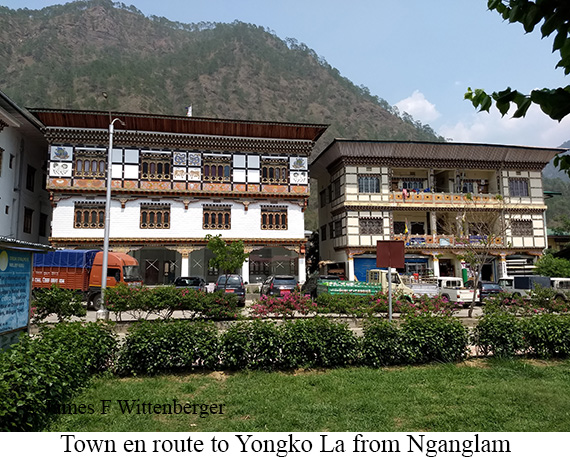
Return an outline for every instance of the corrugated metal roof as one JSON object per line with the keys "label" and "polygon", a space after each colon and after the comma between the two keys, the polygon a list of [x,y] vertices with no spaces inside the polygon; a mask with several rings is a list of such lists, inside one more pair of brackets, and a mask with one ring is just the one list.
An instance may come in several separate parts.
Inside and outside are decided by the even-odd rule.
{"label": "corrugated metal roof", "polygon": [[116,112],[74,110],[63,110],[36,108],[30,108],[29,111],[33,114],[47,127],[56,127],[90,129],[108,129],[111,119],[118,118],[125,123],[125,126],[115,123],[116,130],[126,130],[146,132],[160,132],[178,134],[193,134],[223,136],[265,138],[316,141],[324,132],[328,126],[323,124],[284,123],[264,121],[248,121],[179,116]]}
{"label": "corrugated metal roof", "polygon": [[565,151],[564,149],[488,144],[441,142],[389,141],[373,141],[336,139],[311,162],[311,167],[325,168],[340,158],[367,158],[376,160],[380,162],[384,159],[412,159],[438,161],[461,160],[473,162],[519,163],[523,162],[547,164],[554,156]]}

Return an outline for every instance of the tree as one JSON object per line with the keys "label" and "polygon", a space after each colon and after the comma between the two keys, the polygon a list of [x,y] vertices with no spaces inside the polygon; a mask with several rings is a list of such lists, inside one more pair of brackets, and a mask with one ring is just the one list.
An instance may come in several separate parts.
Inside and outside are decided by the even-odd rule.
{"label": "tree", "polygon": [[562,258],[557,258],[550,254],[545,254],[537,261],[535,270],[536,274],[551,277],[563,277],[565,278],[570,277],[570,260]]}
{"label": "tree", "polygon": [[[553,47],[552,52],[559,52],[560,59],[555,68],[563,68],[565,75],[570,74],[570,2],[566,0],[488,0],[488,9],[496,11],[511,23],[516,22],[521,23],[527,33],[531,32],[542,22],[540,29],[543,38],[554,35]],[[509,87],[502,91],[494,92],[490,95],[483,89],[472,90],[469,86],[464,98],[470,100],[475,107],[488,112],[493,103],[503,116],[508,112],[512,102],[517,108],[513,116],[517,118],[524,117],[532,104],[539,105],[543,112],[553,119],[560,121],[570,113],[570,86],[551,89],[546,88],[533,90],[528,94],[524,94]],[[555,165],[570,174],[570,157],[558,155],[555,159]]]}
{"label": "tree", "polygon": [[205,239],[208,241],[207,248],[213,252],[214,256],[210,261],[210,265],[219,269],[224,274],[228,274],[235,273],[238,269],[242,267],[249,254],[245,252],[245,249],[243,240],[232,241],[229,245],[225,240],[223,240],[221,235],[213,236],[208,234]]}
{"label": "tree", "polygon": [[484,266],[496,257],[496,253],[504,246],[508,228],[510,227],[504,200],[499,194],[493,198],[499,203],[498,207],[489,211],[470,194],[465,194],[467,203],[461,212],[447,219],[442,228],[445,233],[455,233],[456,245],[461,246],[462,253],[457,257],[467,264],[473,279],[473,295],[467,316],[472,317],[473,310],[476,302],[478,288]]}

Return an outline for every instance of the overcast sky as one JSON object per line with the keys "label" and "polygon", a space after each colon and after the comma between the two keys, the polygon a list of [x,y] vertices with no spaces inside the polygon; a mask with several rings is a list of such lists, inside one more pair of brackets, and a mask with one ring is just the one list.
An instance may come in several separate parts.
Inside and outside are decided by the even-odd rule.
{"label": "overcast sky", "polygon": [[[446,138],[457,141],[555,147],[570,139],[570,115],[561,123],[550,120],[537,109],[531,109],[525,119],[511,119],[509,115],[502,118],[495,110],[490,114],[477,112],[463,97],[467,87],[484,88],[489,92],[502,90],[509,86],[525,93],[535,88],[567,86],[570,82],[561,69],[555,69],[558,56],[551,53],[552,39],[541,40],[540,33],[525,34],[521,24],[508,24],[495,12],[488,11],[484,0],[261,0],[123,0],[124,4],[136,6],[144,15],[163,16],[171,20],[185,23],[242,21],[271,29],[280,38],[293,38],[305,44],[354,83],[368,87],[371,93],[380,97],[424,123],[430,124],[435,131]],[[0,0],[0,4],[14,9],[21,8],[38,9],[67,1],[33,0]]]}

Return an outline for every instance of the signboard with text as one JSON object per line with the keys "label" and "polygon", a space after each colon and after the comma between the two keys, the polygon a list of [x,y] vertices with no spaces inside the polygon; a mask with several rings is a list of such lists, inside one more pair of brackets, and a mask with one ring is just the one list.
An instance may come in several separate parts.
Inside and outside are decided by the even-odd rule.
{"label": "signboard with text", "polygon": [[30,252],[7,249],[0,248],[0,335],[28,327],[31,275],[31,261],[32,253]]}

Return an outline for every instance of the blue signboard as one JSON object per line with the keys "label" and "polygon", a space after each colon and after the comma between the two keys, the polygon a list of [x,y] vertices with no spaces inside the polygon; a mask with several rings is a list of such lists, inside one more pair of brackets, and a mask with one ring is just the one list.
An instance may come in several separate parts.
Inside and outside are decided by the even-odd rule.
{"label": "blue signboard", "polygon": [[31,252],[22,251],[0,248],[0,335],[9,332],[27,327],[29,318],[29,310],[31,275]]}

